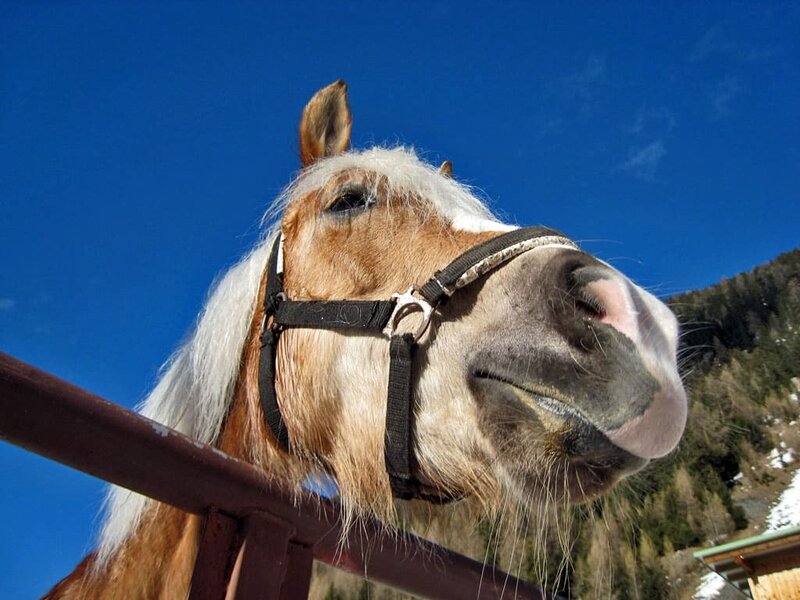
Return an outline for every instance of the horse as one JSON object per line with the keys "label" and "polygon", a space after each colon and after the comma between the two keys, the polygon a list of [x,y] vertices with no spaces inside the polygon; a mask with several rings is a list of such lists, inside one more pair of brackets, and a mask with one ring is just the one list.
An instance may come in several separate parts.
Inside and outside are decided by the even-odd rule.
{"label": "horse", "polygon": [[[687,401],[676,363],[678,324],[664,303],[560,233],[544,228],[520,228],[500,222],[470,188],[454,180],[450,162],[434,168],[404,146],[350,150],[352,119],[345,82],[337,81],[315,93],[299,121],[301,170],[268,210],[265,222],[273,221],[255,248],[221,278],[200,315],[194,332],[168,362],[161,378],[139,410],[144,415],[257,466],[267,477],[300,495],[312,479],[325,475],[334,481],[346,521],[369,515],[388,524],[396,523],[401,501],[454,502],[471,498],[489,511],[511,502],[529,506],[548,498],[580,504],[607,491],[623,478],[675,449],[686,423]],[[186,596],[202,528],[199,518],[119,488],[110,488],[98,546],[46,598],[174,598]]]}

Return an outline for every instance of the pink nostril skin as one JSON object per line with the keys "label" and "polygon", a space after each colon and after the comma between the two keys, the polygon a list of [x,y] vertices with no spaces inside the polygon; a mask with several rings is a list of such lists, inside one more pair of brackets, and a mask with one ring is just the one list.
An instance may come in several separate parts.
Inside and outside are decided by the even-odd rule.
{"label": "pink nostril skin", "polygon": [[625,280],[609,279],[598,279],[586,285],[586,290],[596,298],[602,307],[604,315],[598,321],[610,325],[625,335],[634,342],[638,342],[639,338],[638,314],[631,300]]}

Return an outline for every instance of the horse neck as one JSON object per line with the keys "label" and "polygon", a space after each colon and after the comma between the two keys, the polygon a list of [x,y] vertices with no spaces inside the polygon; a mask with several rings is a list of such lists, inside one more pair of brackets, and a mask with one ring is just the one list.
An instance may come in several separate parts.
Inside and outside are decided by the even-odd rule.
{"label": "horse neck", "polygon": [[200,517],[188,514],[167,505],[153,504],[145,516],[142,524],[106,564],[98,568],[94,554],[88,555],[74,571],[55,586],[44,598],[48,599],[79,599],[93,600],[120,596],[122,590],[125,598],[178,598],[185,597],[189,587],[202,524]]}

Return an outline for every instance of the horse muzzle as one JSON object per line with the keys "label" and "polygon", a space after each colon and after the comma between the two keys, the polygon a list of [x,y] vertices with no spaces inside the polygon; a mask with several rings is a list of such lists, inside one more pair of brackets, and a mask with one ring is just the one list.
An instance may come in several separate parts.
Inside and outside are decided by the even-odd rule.
{"label": "horse muzzle", "polygon": [[578,266],[570,265],[566,276],[567,298],[572,300],[576,310],[561,313],[565,331],[584,330],[572,339],[572,344],[586,354],[585,361],[587,365],[597,365],[615,376],[601,387],[606,390],[605,400],[616,400],[618,406],[613,410],[595,403],[581,407],[614,444],[636,456],[647,459],[661,458],[676,447],[684,430],[688,411],[687,398],[678,373],[676,360],[678,337],[677,321],[672,313],[660,300],[634,284],[613,268],[584,254]]}
{"label": "horse muzzle", "polygon": [[[687,399],[676,368],[678,326],[673,314],[661,301],[632,283],[612,267],[580,251],[566,249],[551,253],[542,264],[542,255],[525,257],[510,265],[509,284],[520,288],[520,279],[526,280],[522,294],[530,298],[529,303],[509,303],[510,316],[488,328],[486,338],[470,359],[470,378],[491,439],[504,448],[521,445],[513,440],[534,439],[535,435],[523,435],[526,429],[545,434],[547,451],[565,457],[581,482],[580,489],[603,488],[614,478],[637,470],[653,459],[666,455],[677,446],[686,424]],[[515,431],[508,429],[509,418],[517,421]],[[519,455],[519,446],[512,454]]]}

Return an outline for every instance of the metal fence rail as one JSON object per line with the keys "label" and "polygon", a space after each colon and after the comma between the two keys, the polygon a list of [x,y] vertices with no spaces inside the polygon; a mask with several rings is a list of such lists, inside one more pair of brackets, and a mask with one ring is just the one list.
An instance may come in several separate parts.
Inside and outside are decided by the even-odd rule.
{"label": "metal fence rail", "polygon": [[535,599],[551,597],[523,581],[410,534],[399,535],[374,521],[367,521],[348,537],[344,551],[337,546],[341,533],[338,505],[309,494],[298,499],[268,482],[256,468],[0,352],[0,439],[194,514],[203,515],[206,519],[189,598],[234,598],[293,599],[307,596],[313,558],[350,572],[418,596],[433,598],[504,598]]}

